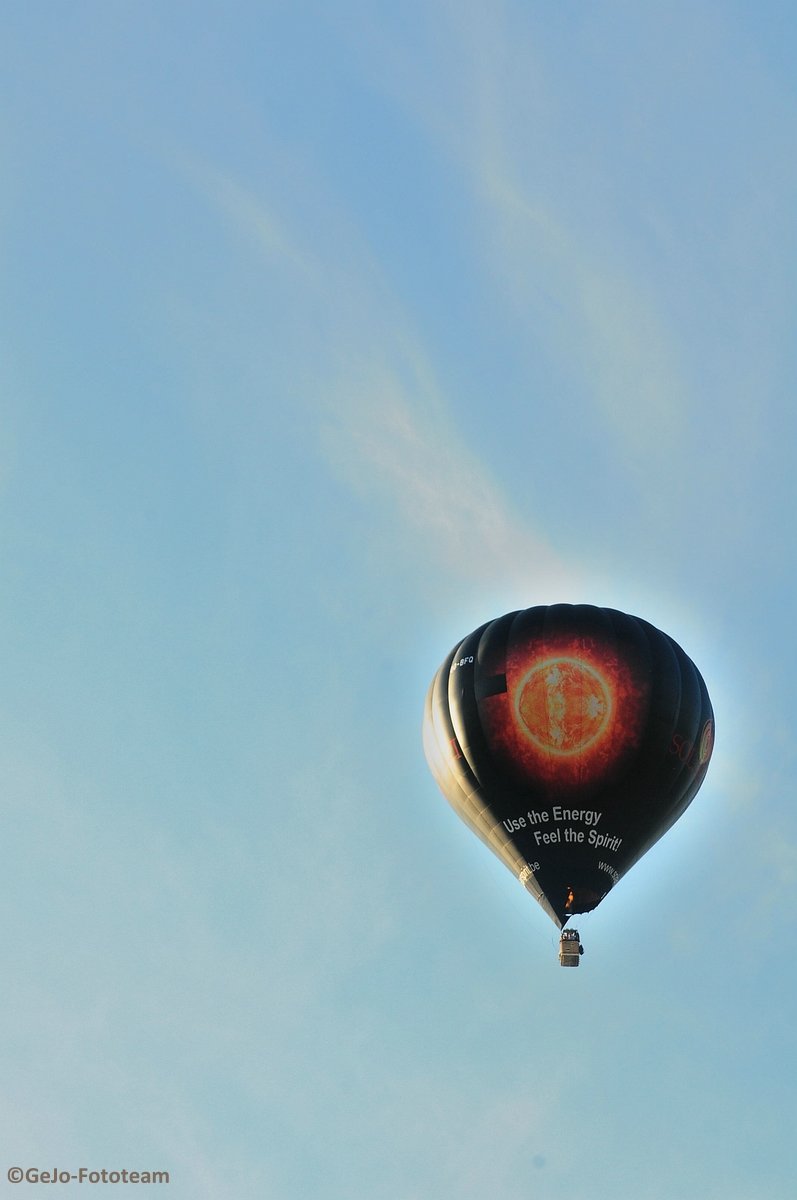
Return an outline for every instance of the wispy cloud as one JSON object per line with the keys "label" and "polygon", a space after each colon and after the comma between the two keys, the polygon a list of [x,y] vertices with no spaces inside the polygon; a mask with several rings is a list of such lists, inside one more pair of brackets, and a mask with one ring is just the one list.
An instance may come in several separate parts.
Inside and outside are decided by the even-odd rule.
{"label": "wispy cloud", "polygon": [[446,572],[461,577],[503,580],[506,585],[552,598],[576,587],[576,574],[518,511],[458,429],[454,410],[428,350],[370,252],[343,218],[336,228],[334,212],[326,215],[334,234],[312,249],[271,206],[233,178],[212,169],[194,169],[193,176],[238,234],[254,242],[265,261],[280,260],[293,274],[294,288],[304,292],[308,311],[324,311],[324,324],[307,330],[318,375],[305,378],[303,402],[317,416],[320,448],[338,477],[385,515],[395,546],[403,543]]}
{"label": "wispy cloud", "polygon": [[340,388],[325,424],[325,440],[329,456],[339,474],[362,494],[378,502],[392,504],[407,534],[444,572],[474,580],[499,579],[507,586],[559,594],[575,585],[576,573],[558,557],[543,536],[518,515],[479,459],[457,433],[440,392],[427,377],[405,386],[388,358],[366,370],[351,391]]}
{"label": "wispy cloud", "polygon": [[536,196],[513,177],[511,164],[505,163],[502,170],[496,163],[480,183],[489,205],[494,270],[501,271],[505,293],[520,311],[539,316],[558,344],[567,340],[573,348],[572,361],[586,383],[584,393],[597,406],[604,428],[611,430],[627,463],[643,463],[649,473],[651,461],[671,455],[681,436],[688,408],[688,388],[679,360],[676,343],[651,294],[629,263],[624,265],[622,247],[604,245],[604,253],[584,236],[585,231],[554,212],[548,199]]}
{"label": "wispy cloud", "polygon": [[[472,255],[507,318],[538,354],[540,344],[571,377],[583,413],[592,417],[597,442],[610,450],[616,469],[629,478],[646,510],[666,519],[674,459],[678,462],[685,508],[694,504],[693,477],[711,475],[718,516],[734,503],[736,520],[747,522],[755,490],[745,465],[751,445],[759,455],[774,355],[772,328],[781,328],[785,277],[777,254],[794,200],[784,143],[794,118],[751,53],[738,57],[745,31],[693,14],[697,47],[683,64],[684,118],[689,104],[699,128],[684,130],[686,146],[673,141],[666,114],[671,106],[671,79],[657,67],[643,89],[634,66],[585,108],[582,89],[594,82],[601,53],[611,60],[611,44],[589,41],[606,33],[591,18],[574,20],[566,41],[574,57],[586,52],[583,81],[573,63],[546,56],[544,48],[563,34],[570,17],[554,32],[518,6],[500,4],[463,22],[455,5],[442,5],[424,19],[449,48],[449,70],[435,70],[398,31],[371,24],[360,61],[373,86],[392,99],[452,170],[471,213]],[[732,177],[730,187],[711,187],[713,172],[727,170],[722,147],[699,141],[709,131],[716,97],[724,97],[745,133],[758,168]],[[629,32],[649,57],[658,37],[662,42],[662,61],[682,60],[683,38],[679,23],[667,20],[632,20]],[[728,82],[731,63],[758,105],[752,112]],[[650,130],[626,104],[643,96]],[[760,179],[775,180],[777,189],[761,188]],[[663,142],[655,151],[649,141],[660,133]],[[605,126],[615,126],[617,136],[608,140]]]}
{"label": "wispy cloud", "polygon": [[[408,88],[406,71],[392,70],[380,82],[415,120],[457,172],[474,208],[474,250],[493,289],[521,328],[542,336],[561,361],[568,362],[585,400],[592,403],[603,426],[617,440],[618,458],[632,467],[641,462],[649,475],[651,463],[668,458],[682,434],[690,403],[689,383],[676,338],[609,199],[612,193],[602,165],[589,156],[582,130],[563,139],[567,120],[559,90],[549,77],[529,27],[512,18],[506,6],[498,6],[489,20],[460,23],[454,10],[448,10],[448,33],[458,50],[458,64],[468,83],[450,76],[446,103],[432,103],[431,80],[415,77]],[[571,172],[578,174],[579,188],[576,194],[564,182]]]}
{"label": "wispy cloud", "polygon": [[292,232],[288,224],[279,214],[275,206],[271,206],[231,173],[185,152],[173,155],[179,168],[197,190],[203,193],[236,232],[245,236],[264,260],[283,263],[306,286],[319,284],[319,263]]}

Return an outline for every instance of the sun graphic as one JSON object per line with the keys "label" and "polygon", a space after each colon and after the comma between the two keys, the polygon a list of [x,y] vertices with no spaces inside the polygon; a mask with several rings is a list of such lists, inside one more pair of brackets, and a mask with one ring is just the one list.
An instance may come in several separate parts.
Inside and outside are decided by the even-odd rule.
{"label": "sun graphic", "polygon": [[478,700],[480,719],[489,748],[512,782],[557,790],[583,787],[586,782],[596,786],[618,772],[638,744],[649,709],[651,672],[648,660],[635,645],[607,635],[588,638],[563,631],[557,636],[537,637],[531,634],[508,643],[506,650],[484,664],[485,679],[481,681],[483,697]]}
{"label": "sun graphic", "polygon": [[523,731],[537,748],[549,756],[575,757],[583,754],[595,745],[610,726],[613,714],[612,690],[609,684],[593,666],[576,657],[559,655],[535,663],[520,680],[515,691],[515,708]]}

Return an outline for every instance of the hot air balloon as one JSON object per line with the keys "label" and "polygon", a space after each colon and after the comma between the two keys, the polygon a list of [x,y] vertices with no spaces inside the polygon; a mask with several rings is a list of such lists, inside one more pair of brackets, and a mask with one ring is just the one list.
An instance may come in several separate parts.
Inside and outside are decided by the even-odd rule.
{"label": "hot air balloon", "polygon": [[[453,809],[516,876],[560,929],[576,914],[589,912],[685,811],[704,780],[714,744],[714,717],[706,686],[696,666],[673,639],[644,620],[608,608],[559,604],[513,612],[482,625],[454,648],[437,671],[426,698],[423,745],[431,771]],[[582,948],[575,929],[563,931],[559,957],[563,965],[577,965]]]}

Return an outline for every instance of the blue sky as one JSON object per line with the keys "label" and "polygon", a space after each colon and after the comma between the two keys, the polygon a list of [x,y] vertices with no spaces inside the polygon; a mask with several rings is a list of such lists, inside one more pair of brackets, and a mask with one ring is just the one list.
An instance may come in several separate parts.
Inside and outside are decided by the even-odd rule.
{"label": "blue sky", "polygon": [[[787,1200],[794,1187],[795,974],[794,531],[797,27],[786,3],[275,3],[137,2],[7,5],[0,40],[0,364],[2,831],[1,1195],[11,1166],[170,1171],[170,1199],[435,1200]],[[446,652],[470,629],[505,610],[561,600],[609,605],[644,616],[676,638],[700,666],[715,704],[718,743],[706,784],[685,817],[580,927],[587,952],[578,973],[558,969],[554,925],[444,805],[424,763],[419,731],[426,686]]]}

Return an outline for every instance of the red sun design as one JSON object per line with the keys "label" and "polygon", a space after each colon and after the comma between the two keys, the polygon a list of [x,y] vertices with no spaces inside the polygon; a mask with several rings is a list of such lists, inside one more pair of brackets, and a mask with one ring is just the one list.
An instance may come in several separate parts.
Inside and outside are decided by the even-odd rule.
{"label": "red sun design", "polygon": [[495,663],[496,672],[505,666],[507,691],[486,696],[480,705],[483,728],[495,755],[514,779],[558,789],[578,788],[588,782],[594,786],[618,769],[637,744],[647,712],[649,693],[649,671],[645,662],[632,653],[631,648],[611,642],[565,634],[555,638],[524,640],[509,646],[504,661]]}
{"label": "red sun design", "polygon": [[613,713],[611,685],[594,667],[580,659],[567,656],[554,656],[538,662],[521,678],[515,693],[515,704],[522,728],[537,747],[547,754],[568,757],[580,755],[591,748],[610,727]]}

